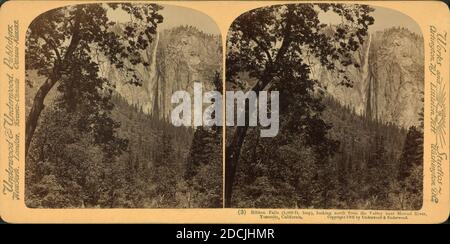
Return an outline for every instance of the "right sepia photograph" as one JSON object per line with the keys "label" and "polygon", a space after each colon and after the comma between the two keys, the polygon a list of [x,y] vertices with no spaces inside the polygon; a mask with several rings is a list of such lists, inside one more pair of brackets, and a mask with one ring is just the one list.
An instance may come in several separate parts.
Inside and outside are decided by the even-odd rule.
{"label": "right sepia photograph", "polygon": [[[243,91],[246,104],[240,112],[246,120],[243,125],[241,120],[226,128],[225,163],[225,189],[224,196],[225,208],[291,208],[316,209],[418,210],[422,208],[423,196],[424,40],[420,29],[414,20],[400,12],[386,8],[353,4],[301,4],[275,5],[254,9],[239,16],[232,24],[227,35],[226,50],[226,91]],[[278,96],[270,96],[269,107],[265,115],[278,122],[277,132],[263,137],[264,123],[252,124],[252,104],[261,97],[261,92],[278,92]]]}

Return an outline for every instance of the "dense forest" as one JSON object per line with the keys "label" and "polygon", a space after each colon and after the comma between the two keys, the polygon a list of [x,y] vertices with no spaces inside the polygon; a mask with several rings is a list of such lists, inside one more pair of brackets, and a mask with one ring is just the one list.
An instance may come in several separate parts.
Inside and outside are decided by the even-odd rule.
{"label": "dense forest", "polygon": [[94,135],[88,131],[81,129],[80,124],[83,121],[79,111],[67,112],[57,106],[45,110],[40,126],[37,130],[27,162],[26,173],[27,188],[26,201],[28,207],[57,208],[169,208],[222,207],[222,199],[221,130],[200,127],[196,129],[184,127],[175,127],[168,122],[142,112],[142,108],[128,104],[120,95],[114,94],[111,98],[111,103],[114,107],[111,112],[111,118],[117,125],[114,132],[120,140],[116,141],[116,145],[120,144],[122,148],[111,148],[96,141]]}
{"label": "dense forest", "polygon": [[326,208],[349,209],[420,209],[422,205],[422,182],[423,166],[422,162],[423,134],[422,129],[414,126],[407,129],[401,128],[394,124],[370,119],[365,116],[356,114],[351,107],[342,105],[329,95],[321,100],[325,108],[321,116],[329,126],[327,135],[333,148],[333,153],[325,158],[320,154],[324,153],[313,146],[309,146],[302,135],[295,135],[295,144],[282,139],[287,135],[279,135],[279,138],[259,138],[259,129],[252,129],[241,156],[242,163],[238,171],[234,204],[239,207],[274,208]]}

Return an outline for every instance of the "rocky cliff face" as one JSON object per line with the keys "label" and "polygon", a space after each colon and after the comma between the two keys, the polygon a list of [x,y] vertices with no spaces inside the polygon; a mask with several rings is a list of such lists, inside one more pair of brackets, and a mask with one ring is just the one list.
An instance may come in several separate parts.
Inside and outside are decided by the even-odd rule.
{"label": "rocky cliff face", "polygon": [[345,74],[354,82],[352,87],[348,88],[337,84],[336,75],[317,66],[312,69],[312,74],[325,89],[327,93],[339,100],[343,104],[354,108],[356,113],[387,122],[391,122],[403,127],[407,127],[419,124],[419,113],[423,110],[424,70],[424,49],[422,37],[403,28],[392,28],[371,34],[359,50],[353,55],[354,62],[358,63],[360,67],[349,67]]}
{"label": "rocky cliff face", "polygon": [[[360,67],[348,67],[346,74],[353,82],[353,87],[346,87],[339,85],[335,74],[324,69],[317,65],[312,65],[312,76],[319,81],[327,93],[339,100],[344,105],[348,105],[354,109],[356,113],[387,122],[391,122],[403,127],[407,127],[419,124],[419,114],[423,108],[422,96],[424,87],[424,50],[423,37],[402,28],[393,28],[373,33],[366,40],[360,50],[354,53],[353,60]],[[209,35],[201,32],[193,27],[178,27],[169,30],[165,30],[156,35],[151,45],[142,54],[151,66],[138,65],[134,66],[143,82],[143,86],[125,84],[123,75],[106,63],[101,68],[102,72],[108,79],[116,81],[116,89],[129,103],[141,106],[146,113],[157,115],[161,118],[168,119],[173,106],[170,100],[173,93],[178,90],[185,90],[193,94],[193,81],[203,82],[204,90],[213,90],[212,81],[215,71],[221,71],[222,55],[222,49],[220,36]]]}
{"label": "rocky cliff face", "polygon": [[[222,48],[220,36],[207,34],[200,31],[193,27],[181,26],[172,29],[164,30],[155,35],[154,39],[151,45],[144,51],[141,54],[150,65],[149,66],[137,65],[133,68],[137,71],[139,78],[143,80],[143,85],[141,86],[126,84],[124,75],[119,72],[106,62],[102,65],[101,70],[103,74],[107,79],[115,81],[116,87],[116,91],[120,94],[131,104],[137,105],[142,108],[145,113],[153,114],[158,116],[162,119],[168,119],[173,106],[171,103],[171,95],[176,91],[181,90],[185,90],[193,94],[193,82],[199,82],[203,83],[203,90],[214,90],[213,79],[215,72],[221,72],[222,66]],[[114,28],[121,28],[119,25]]]}

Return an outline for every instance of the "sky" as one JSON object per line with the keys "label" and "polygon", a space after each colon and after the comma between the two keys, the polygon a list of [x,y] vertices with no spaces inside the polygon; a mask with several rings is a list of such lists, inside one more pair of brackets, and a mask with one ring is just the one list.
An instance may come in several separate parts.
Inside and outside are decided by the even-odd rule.
{"label": "sky", "polygon": [[[168,5],[163,5],[164,9],[159,12],[163,15],[164,19],[163,23],[158,26],[159,31],[166,29],[168,29],[182,25],[188,25],[193,26],[206,33],[211,34],[220,34],[220,31],[213,19],[207,15],[199,11],[188,8]],[[414,20],[408,16],[398,11],[387,8],[372,6],[376,10],[370,14],[375,18],[374,24],[369,27],[369,32],[374,32],[392,27],[398,27],[396,26],[404,27],[418,34],[422,34],[420,28]],[[109,10],[108,14],[110,18],[120,22],[124,22],[129,20],[129,15],[121,10]],[[320,18],[323,23],[330,24],[335,24],[340,22],[341,18],[336,14],[328,12],[328,13],[320,15]]]}
{"label": "sky", "polygon": [[[168,5],[161,5],[165,8],[159,12],[164,18],[164,22],[158,25],[158,31],[168,29],[182,25],[186,25],[193,26],[202,31],[208,34],[220,34],[220,31],[214,20],[207,15],[199,11],[188,8]],[[125,22],[129,20],[129,15],[121,10],[109,10],[108,15],[112,20],[120,22]]]}
{"label": "sky", "polygon": [[[404,27],[417,34],[422,35],[420,28],[414,20],[408,16],[398,11],[387,8],[371,6],[376,10],[370,14],[375,19],[374,24],[369,27],[369,32],[373,33],[374,32],[386,29],[392,27]],[[322,22],[328,24],[332,24],[339,23],[342,19],[336,14],[327,14],[321,15],[320,18]]]}

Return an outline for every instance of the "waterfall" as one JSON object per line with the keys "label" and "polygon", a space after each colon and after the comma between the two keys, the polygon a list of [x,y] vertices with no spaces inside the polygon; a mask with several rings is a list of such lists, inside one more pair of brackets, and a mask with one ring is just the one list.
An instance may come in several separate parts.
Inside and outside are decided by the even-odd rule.
{"label": "waterfall", "polygon": [[156,59],[157,51],[159,43],[159,32],[156,33],[155,42],[155,46],[153,50],[151,58],[150,75],[150,80],[153,81],[156,76]]}
{"label": "waterfall", "polygon": [[158,100],[159,102],[158,93],[159,85],[158,83],[156,63],[158,47],[159,45],[159,32],[156,32],[155,38],[154,40],[155,44],[151,55],[151,62],[150,66],[148,70],[149,74],[148,88],[148,94],[153,94],[155,95],[153,97],[149,96],[149,105],[150,103],[149,109],[149,113],[158,113]]}
{"label": "waterfall", "polygon": [[152,52],[150,60],[151,60],[150,67],[148,68],[149,76],[149,80],[148,87],[147,87],[149,92],[153,90],[155,81],[156,73],[157,73],[156,64],[156,59],[159,42],[159,33],[157,32],[154,40],[155,44],[153,49]]}
{"label": "waterfall", "polygon": [[366,52],[364,57],[363,74],[363,78],[362,76],[363,82],[367,85],[366,100],[366,109],[365,114],[367,118],[373,118],[377,115],[377,111],[374,111],[374,109],[377,105],[376,104],[376,95],[377,97],[376,90],[377,88],[372,75],[372,68],[369,62],[370,60],[370,54],[371,40],[372,36],[369,34],[367,41],[367,45]]}
{"label": "waterfall", "polygon": [[371,36],[369,33],[369,36],[367,40],[367,45],[365,54],[364,58],[363,71],[363,80],[364,82],[368,82],[369,74],[369,58],[371,42]]}

